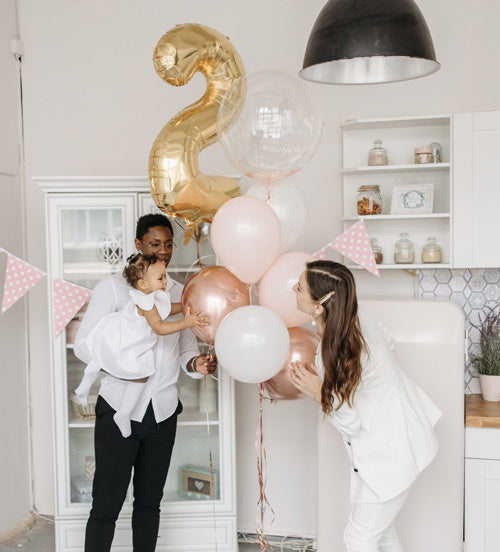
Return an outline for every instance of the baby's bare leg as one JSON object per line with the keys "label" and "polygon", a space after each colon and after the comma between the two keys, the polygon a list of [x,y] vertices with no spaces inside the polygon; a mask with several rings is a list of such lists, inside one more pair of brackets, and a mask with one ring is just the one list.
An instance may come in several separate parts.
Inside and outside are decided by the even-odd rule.
{"label": "baby's bare leg", "polygon": [[79,402],[85,407],[88,403],[88,397],[90,390],[92,386],[98,378],[100,374],[100,368],[96,364],[91,361],[86,368],[84,372],[84,375],[79,385],[75,390],[75,394]]}

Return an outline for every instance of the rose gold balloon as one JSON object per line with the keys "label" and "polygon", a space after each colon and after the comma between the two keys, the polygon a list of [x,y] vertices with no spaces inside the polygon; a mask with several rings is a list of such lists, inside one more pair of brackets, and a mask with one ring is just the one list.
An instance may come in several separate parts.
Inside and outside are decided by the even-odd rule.
{"label": "rose gold balloon", "polygon": [[290,352],[287,360],[283,368],[272,378],[263,383],[264,386],[271,399],[280,400],[290,400],[304,397],[306,396],[294,387],[290,379],[291,363],[297,361],[303,362],[306,366],[315,364],[315,353],[320,340],[319,336],[311,331],[301,327],[287,328],[290,336]]}
{"label": "rose gold balloon", "polygon": [[250,304],[249,293],[247,286],[225,268],[220,266],[210,266],[202,269],[189,278],[184,287],[181,300],[182,312],[186,312],[188,306],[193,312],[202,311],[204,315],[208,317],[208,324],[202,331],[192,327],[193,332],[205,343],[210,344],[214,343],[216,330],[224,317],[233,310]]}

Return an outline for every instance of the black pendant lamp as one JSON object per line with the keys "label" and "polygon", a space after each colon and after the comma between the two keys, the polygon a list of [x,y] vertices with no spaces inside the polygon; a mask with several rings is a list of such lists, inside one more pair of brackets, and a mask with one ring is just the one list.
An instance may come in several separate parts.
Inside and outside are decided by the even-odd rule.
{"label": "black pendant lamp", "polygon": [[298,73],[304,79],[316,82],[334,84],[363,84],[392,82],[412,79],[435,73],[441,67],[437,61],[431,36],[425,20],[420,10],[413,0],[328,0],[316,20],[310,35],[304,58],[303,69]]}

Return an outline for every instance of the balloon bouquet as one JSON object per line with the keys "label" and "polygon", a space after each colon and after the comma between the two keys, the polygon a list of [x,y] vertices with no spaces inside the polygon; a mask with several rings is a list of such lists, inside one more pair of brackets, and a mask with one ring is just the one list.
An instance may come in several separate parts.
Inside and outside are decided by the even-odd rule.
{"label": "balloon bouquet", "polygon": [[[314,153],[321,135],[322,124],[298,80],[279,72],[267,71],[245,76],[241,59],[228,38],[214,30],[197,24],[183,24],[171,29],[158,42],[154,56],[155,68],[162,79],[175,86],[186,84],[198,70],[207,78],[207,90],[203,97],[174,116],[161,131],[152,147],[149,164],[151,192],[158,206],[169,215],[185,219],[186,225],[185,243],[198,234],[200,223],[212,222],[210,237],[215,254],[223,266],[204,267],[186,282],[182,299],[183,309],[202,310],[208,318],[208,326],[196,334],[205,343],[214,347],[222,367],[237,380],[250,383],[264,382],[270,397],[274,399],[292,399],[300,396],[288,380],[291,361],[313,362],[318,339],[311,331],[299,327],[310,318],[297,310],[292,288],[304,267],[313,257],[303,252],[287,252],[304,229],[306,215],[303,198],[290,175],[301,169]],[[197,157],[201,150],[219,139],[229,159],[238,170],[256,181],[243,197],[236,181],[227,177],[203,175],[199,170]],[[252,289],[257,283],[259,290],[258,305],[251,304]]]}

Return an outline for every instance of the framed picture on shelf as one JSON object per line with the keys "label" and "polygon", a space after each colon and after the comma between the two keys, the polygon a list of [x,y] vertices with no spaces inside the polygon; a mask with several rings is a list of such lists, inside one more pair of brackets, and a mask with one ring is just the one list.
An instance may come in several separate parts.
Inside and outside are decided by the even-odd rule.
{"label": "framed picture on shelf", "polygon": [[433,213],[433,199],[434,183],[427,183],[425,184],[395,184],[393,188],[391,206],[391,214],[402,214],[409,215],[418,213],[420,214]]}
{"label": "framed picture on shelf", "polygon": [[184,465],[180,467],[180,488],[179,495],[196,500],[203,499],[218,499],[218,475],[216,470],[213,470],[213,478],[209,468],[191,465]]}

